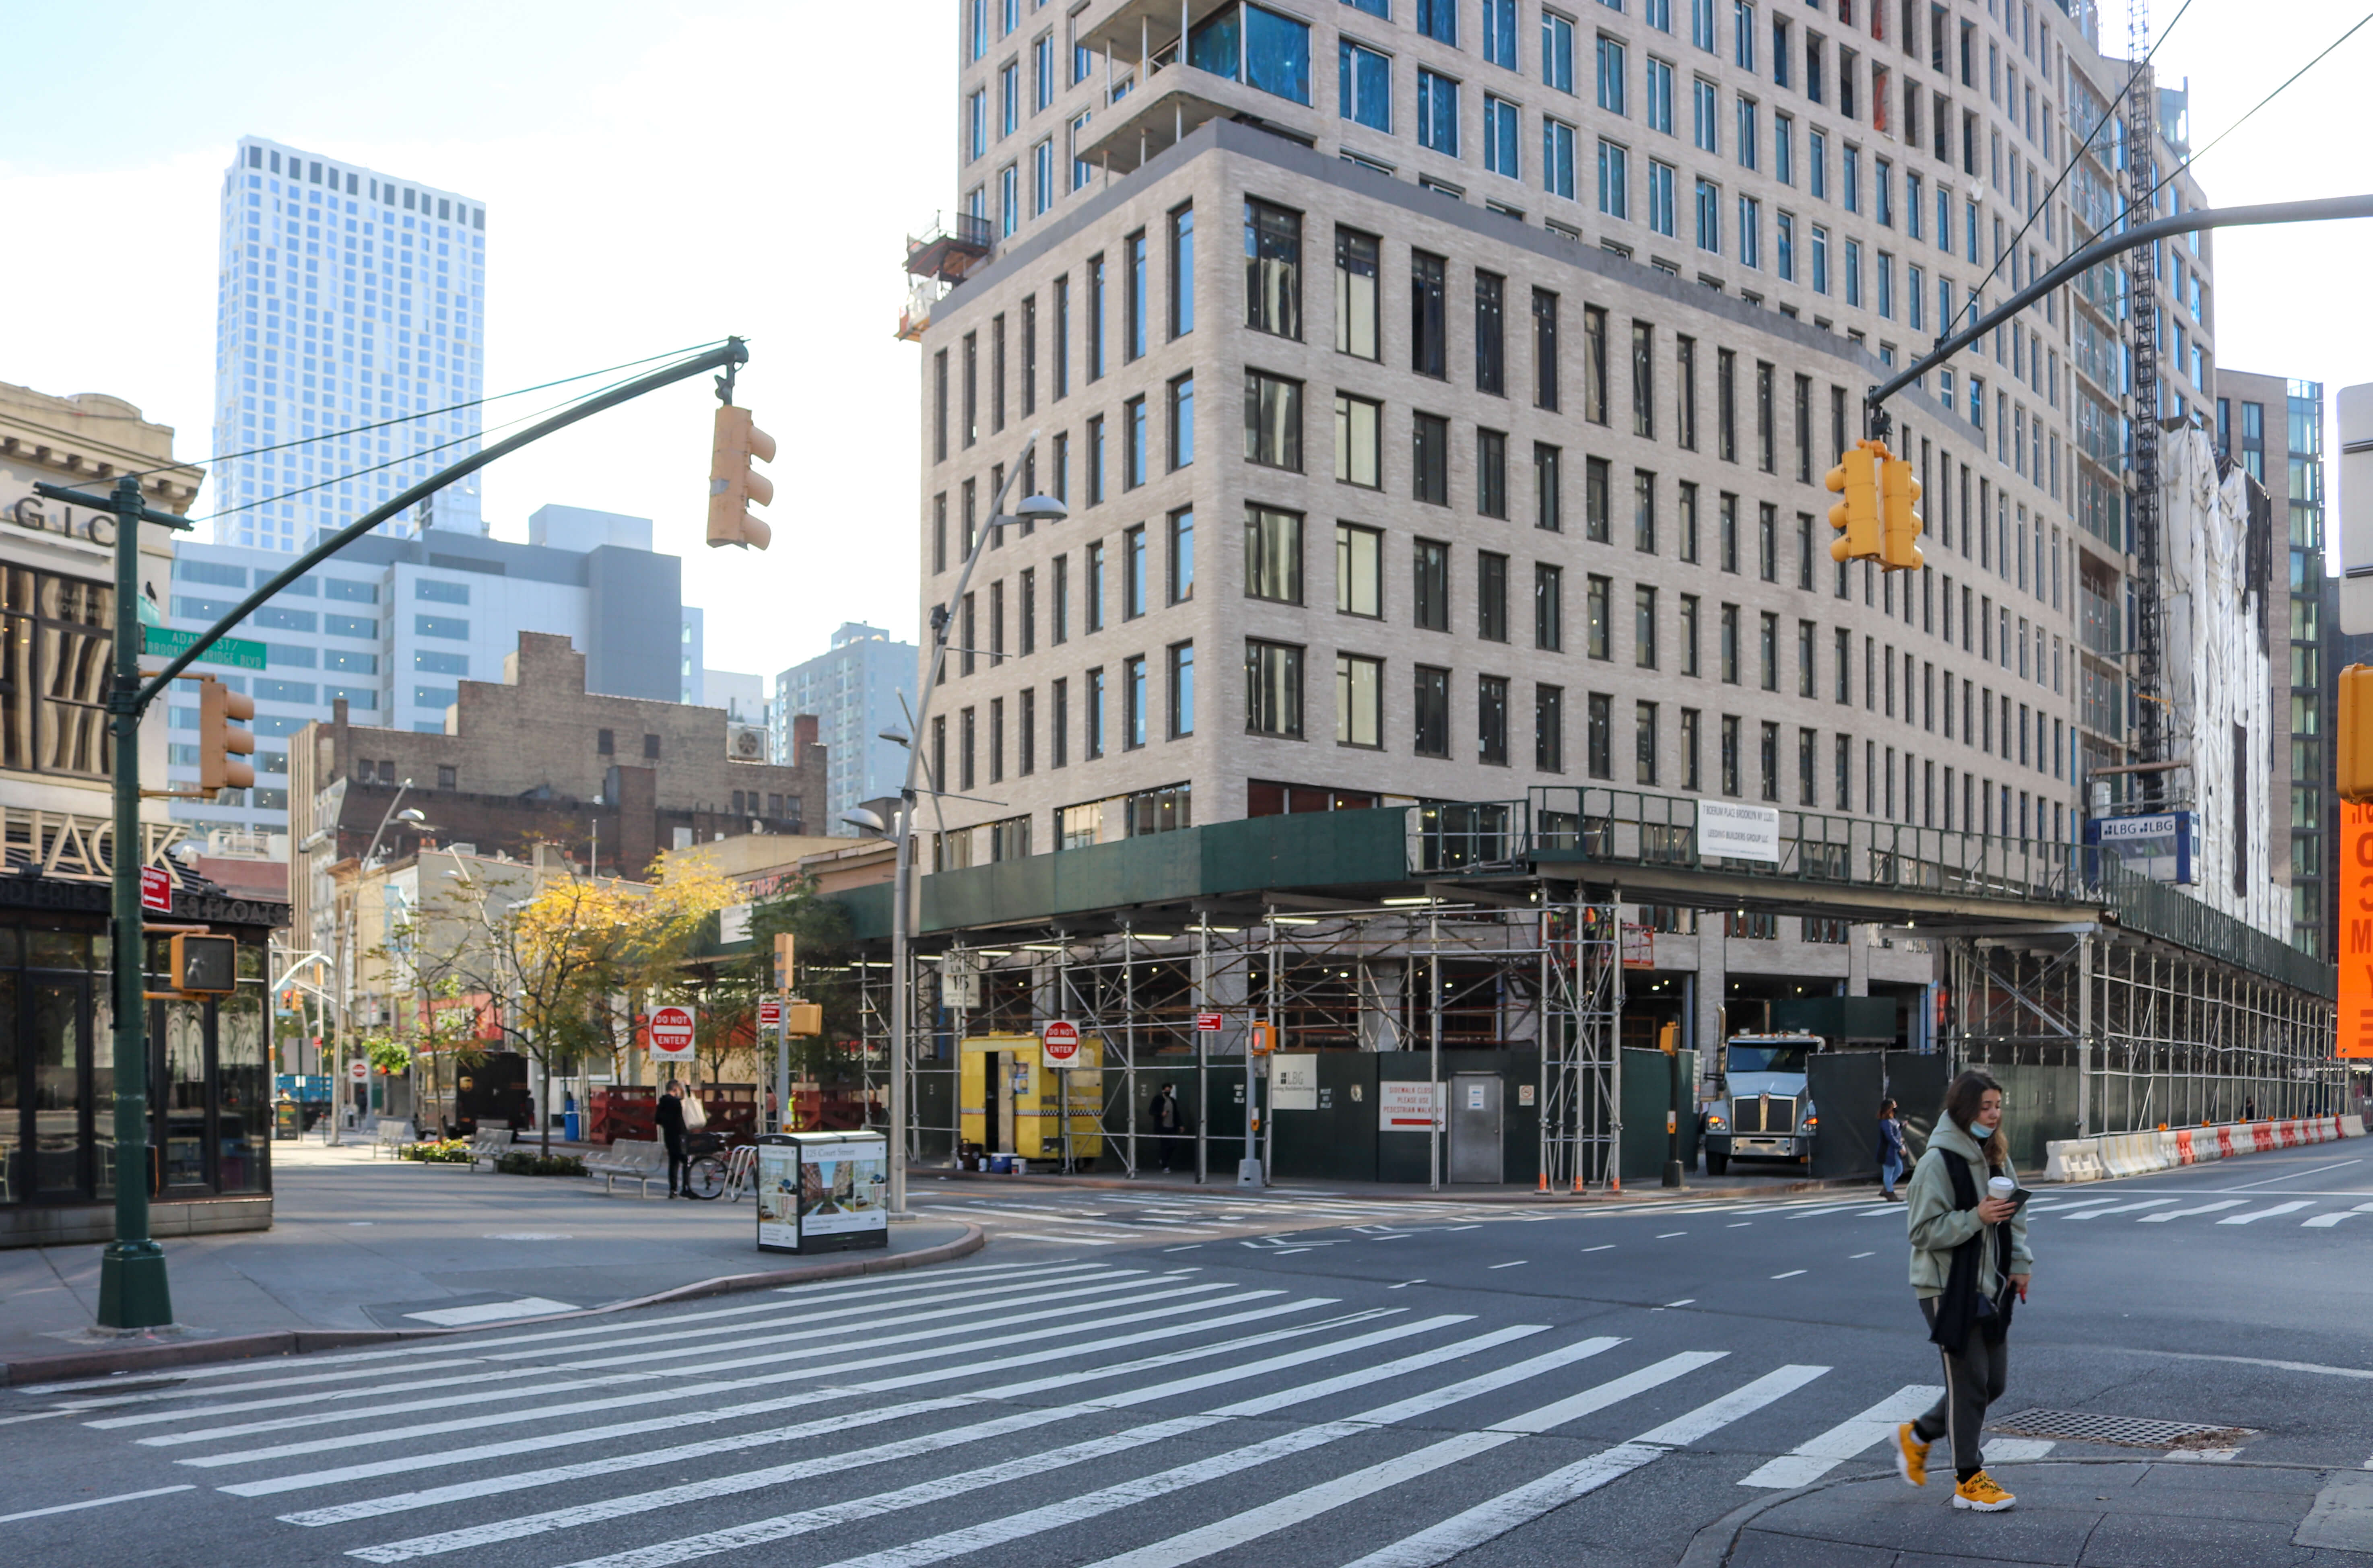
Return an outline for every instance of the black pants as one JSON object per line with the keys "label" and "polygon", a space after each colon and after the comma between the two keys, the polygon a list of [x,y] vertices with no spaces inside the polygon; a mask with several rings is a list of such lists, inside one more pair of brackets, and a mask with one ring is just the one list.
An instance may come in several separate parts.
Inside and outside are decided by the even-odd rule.
{"label": "black pants", "polygon": [[688,1191],[688,1163],[685,1141],[680,1137],[670,1136],[666,1141],[669,1188],[670,1196],[673,1198],[680,1190]]}
{"label": "black pants", "polygon": [[[1982,1330],[1972,1328],[1959,1355],[1939,1347],[1945,1375],[1945,1393],[1935,1405],[1913,1422],[1914,1433],[1923,1442],[1932,1442],[1949,1433],[1957,1477],[1964,1480],[1982,1469],[1981,1433],[1989,1405],[2002,1396],[2006,1383],[2007,1342],[1989,1343]],[[1919,1303],[1924,1316],[1933,1328],[1940,1298],[1925,1298]]]}

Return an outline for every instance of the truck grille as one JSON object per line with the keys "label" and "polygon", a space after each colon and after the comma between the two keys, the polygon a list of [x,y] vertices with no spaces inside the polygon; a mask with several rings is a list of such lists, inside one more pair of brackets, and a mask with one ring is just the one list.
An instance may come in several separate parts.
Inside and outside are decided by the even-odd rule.
{"label": "truck grille", "polygon": [[1793,1134],[1795,1127],[1795,1100],[1794,1096],[1736,1096],[1733,1101],[1732,1129],[1736,1133],[1754,1134],[1766,1133]]}

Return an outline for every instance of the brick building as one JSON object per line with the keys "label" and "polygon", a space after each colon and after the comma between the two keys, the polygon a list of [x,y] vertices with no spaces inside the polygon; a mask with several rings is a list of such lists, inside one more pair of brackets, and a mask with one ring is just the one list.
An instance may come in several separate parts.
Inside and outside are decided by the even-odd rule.
{"label": "brick building", "polygon": [[[585,657],[565,637],[522,632],[500,683],[462,681],[441,735],[352,724],[342,704],[331,722],[308,724],[290,747],[291,830],[305,864],[295,879],[296,930],[310,932],[316,886],[337,861],[368,854],[375,833],[384,858],[414,852],[426,841],[525,858],[539,842],[558,846],[579,865],[638,879],[662,851],[742,834],[801,835],[825,798],[825,746],[815,743],[813,719],[798,720],[795,766],[769,764],[762,743],[746,758],[732,755],[733,731],[724,709],[588,693]],[[409,824],[390,813],[413,808],[427,820]]]}

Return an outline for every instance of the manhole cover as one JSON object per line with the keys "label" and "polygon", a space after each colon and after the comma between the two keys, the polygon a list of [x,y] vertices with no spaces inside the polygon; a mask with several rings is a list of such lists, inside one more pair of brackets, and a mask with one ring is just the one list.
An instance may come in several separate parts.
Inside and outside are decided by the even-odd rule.
{"label": "manhole cover", "polygon": [[2009,1434],[2157,1449],[2197,1449],[2231,1448],[2256,1433],[2253,1429],[2115,1416],[2087,1412],[2032,1409],[1988,1422],[1991,1430]]}

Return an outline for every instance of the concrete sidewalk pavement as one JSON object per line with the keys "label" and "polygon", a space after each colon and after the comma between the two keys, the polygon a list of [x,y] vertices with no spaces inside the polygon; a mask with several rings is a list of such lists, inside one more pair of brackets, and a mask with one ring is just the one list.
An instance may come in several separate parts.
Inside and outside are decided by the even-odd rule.
{"label": "concrete sidewalk pavement", "polygon": [[[0,1251],[0,1382],[24,1379],[29,1362],[111,1353],[124,1365],[301,1348],[610,1306],[675,1293],[705,1293],[835,1272],[919,1266],[977,1249],[980,1232],[961,1223],[928,1222],[892,1225],[889,1248],[805,1256],[757,1251],[753,1203],[641,1199],[627,1186],[613,1196],[587,1178],[515,1176],[371,1156],[368,1147],[281,1143],[275,1148],[275,1226],[270,1231],[177,1239],[166,1244],[178,1332],[124,1340],[92,1335],[102,1248],[96,1245]],[[771,1282],[737,1277],[789,1274]]]}
{"label": "concrete sidewalk pavement", "polygon": [[1989,1515],[1952,1509],[1950,1468],[1934,1473],[1926,1489],[1911,1489],[1892,1473],[1839,1478],[1748,1504],[1697,1535],[1679,1568],[1978,1568],[2014,1563],[2071,1568],[2360,1568],[2373,1549],[2373,1476],[2361,1469],[2215,1460],[2172,1460],[2155,1457],[2136,1459],[2043,1460],[2002,1465],[1991,1473],[2018,1499],[2012,1510]]}

